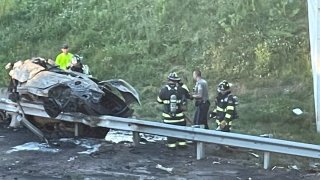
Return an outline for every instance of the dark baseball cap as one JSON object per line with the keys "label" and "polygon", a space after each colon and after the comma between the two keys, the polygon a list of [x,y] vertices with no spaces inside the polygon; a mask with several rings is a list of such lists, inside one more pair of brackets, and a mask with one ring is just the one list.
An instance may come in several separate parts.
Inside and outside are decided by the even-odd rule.
{"label": "dark baseball cap", "polygon": [[62,47],[62,49],[68,49],[68,44],[63,44]]}

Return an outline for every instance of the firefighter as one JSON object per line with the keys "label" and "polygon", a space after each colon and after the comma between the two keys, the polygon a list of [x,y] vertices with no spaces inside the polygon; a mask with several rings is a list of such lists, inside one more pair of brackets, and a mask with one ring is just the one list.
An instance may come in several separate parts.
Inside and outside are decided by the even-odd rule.
{"label": "firefighter", "polygon": [[217,130],[223,131],[226,132],[230,132],[232,126],[232,122],[233,120],[238,118],[236,107],[238,104],[238,100],[236,96],[231,94],[231,84],[225,80],[221,81],[223,82],[220,82],[217,88],[217,92],[218,94],[215,100],[216,108],[210,113],[210,117],[216,119],[217,127],[218,125]]}
{"label": "firefighter", "polygon": [[[183,90],[182,87],[177,83],[181,80],[180,79],[175,72],[168,74],[168,81],[166,85],[161,89],[159,95],[157,99],[158,103],[163,104],[163,109],[162,118],[164,123],[173,125],[186,126],[185,116],[181,107],[182,103],[183,94]],[[166,146],[169,148],[176,148],[177,144],[180,147],[186,147],[186,141],[182,139],[172,138],[174,137],[168,137]]]}

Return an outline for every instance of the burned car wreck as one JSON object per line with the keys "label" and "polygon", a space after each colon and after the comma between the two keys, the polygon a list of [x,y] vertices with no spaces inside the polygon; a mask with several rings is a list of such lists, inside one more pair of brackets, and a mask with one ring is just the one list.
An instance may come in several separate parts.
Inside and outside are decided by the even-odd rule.
{"label": "burned car wreck", "polygon": [[[122,117],[126,118],[132,116],[133,112],[129,105],[135,102],[140,104],[139,96],[137,92],[130,84],[123,80],[119,79],[114,79],[101,81],[84,74],[72,71],[59,69],[56,65],[43,58],[33,58],[28,60],[15,62],[8,65],[7,66],[11,80],[9,87],[9,99],[16,102],[28,102],[42,104],[46,113],[50,116],[51,121],[62,113],[79,113],[92,116],[107,115]],[[93,133],[102,134],[108,131],[106,128],[95,127]],[[32,123],[37,125],[42,124],[46,124],[45,120],[40,120],[35,117]],[[98,133],[97,129],[103,129],[103,133]],[[94,135],[90,135],[84,132],[83,136],[96,136]],[[48,129],[55,129],[56,125]]]}

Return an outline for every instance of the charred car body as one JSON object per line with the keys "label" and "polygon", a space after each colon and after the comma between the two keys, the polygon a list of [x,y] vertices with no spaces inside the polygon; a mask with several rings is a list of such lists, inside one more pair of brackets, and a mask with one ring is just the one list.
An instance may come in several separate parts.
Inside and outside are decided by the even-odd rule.
{"label": "charred car body", "polygon": [[5,68],[11,69],[10,70],[9,74],[11,78],[11,82],[9,87],[10,97],[13,101],[24,101],[36,103],[42,103],[46,112],[52,119],[57,117],[61,113],[81,113],[85,115],[91,115],[95,116],[100,115],[108,115],[122,117],[130,117],[134,111],[129,106],[131,103],[136,102],[140,104],[139,96],[137,92],[130,84],[123,80],[119,79],[115,79],[103,81],[98,80],[81,73],[62,70],[53,64],[42,58],[34,58],[32,59],[23,61],[19,61]]}

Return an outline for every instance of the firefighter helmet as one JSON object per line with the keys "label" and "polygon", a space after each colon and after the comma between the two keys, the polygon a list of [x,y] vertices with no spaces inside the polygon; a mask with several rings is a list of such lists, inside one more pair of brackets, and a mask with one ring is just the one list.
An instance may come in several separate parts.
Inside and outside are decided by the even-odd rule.
{"label": "firefighter helmet", "polygon": [[181,80],[180,77],[179,78],[176,72],[173,72],[168,75],[168,80],[175,81],[180,81]]}
{"label": "firefighter helmet", "polygon": [[225,80],[221,81],[223,82],[220,82],[217,88],[217,91],[220,92],[224,92],[230,90],[231,84]]}

